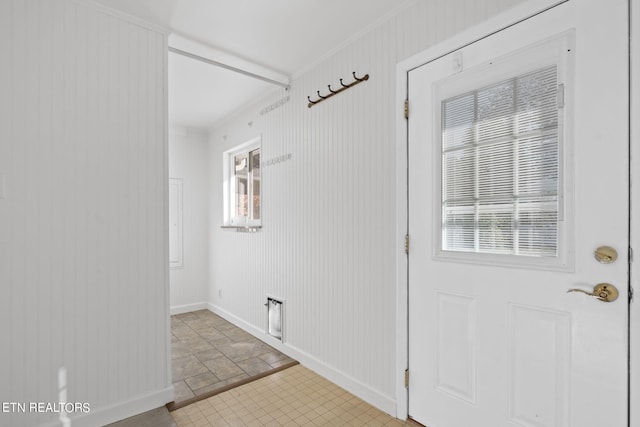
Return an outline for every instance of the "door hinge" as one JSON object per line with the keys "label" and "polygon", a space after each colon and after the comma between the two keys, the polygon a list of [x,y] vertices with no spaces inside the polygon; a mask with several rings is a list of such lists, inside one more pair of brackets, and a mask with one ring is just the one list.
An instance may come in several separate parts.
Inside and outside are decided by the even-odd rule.
{"label": "door hinge", "polygon": [[405,254],[409,254],[409,248],[410,238],[408,234],[405,235],[404,250]]}
{"label": "door hinge", "polygon": [[632,247],[629,247],[628,250],[628,262],[631,263],[633,262],[633,251]]}
{"label": "door hinge", "polygon": [[409,117],[409,102],[407,98],[404,102],[404,117],[407,121]]}
{"label": "door hinge", "polygon": [[628,301],[630,305],[633,301],[634,290],[632,286],[629,286],[629,299]]}
{"label": "door hinge", "polygon": [[405,388],[408,388],[409,386],[409,369],[406,369],[404,373],[404,376]]}
{"label": "door hinge", "polygon": [[558,84],[557,91],[557,108],[560,109],[564,108],[565,104],[565,85],[563,84]]}

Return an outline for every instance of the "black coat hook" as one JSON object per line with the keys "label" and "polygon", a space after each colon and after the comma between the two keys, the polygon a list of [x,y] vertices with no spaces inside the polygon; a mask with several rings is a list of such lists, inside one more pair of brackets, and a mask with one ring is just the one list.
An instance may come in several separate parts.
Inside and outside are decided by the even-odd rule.
{"label": "black coat hook", "polygon": [[355,70],[352,74],[355,80],[359,82],[361,82],[367,80],[368,80],[369,76],[368,74],[364,74],[366,75],[361,78],[358,78],[356,75]]}

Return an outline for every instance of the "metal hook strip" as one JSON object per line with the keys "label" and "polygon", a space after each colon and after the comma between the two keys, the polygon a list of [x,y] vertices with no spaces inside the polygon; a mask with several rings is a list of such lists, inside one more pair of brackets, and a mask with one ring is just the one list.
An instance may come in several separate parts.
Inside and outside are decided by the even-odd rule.
{"label": "metal hook strip", "polygon": [[342,87],[334,91],[329,84],[328,87],[330,93],[325,96],[321,96],[320,91],[317,91],[318,100],[314,101],[311,100],[310,96],[307,97],[309,101],[308,108],[310,108],[314,105],[327,99],[343,91],[360,83],[369,79],[369,74],[365,74],[362,78],[357,77],[355,71],[352,73],[354,80],[352,83],[344,85],[342,77],[340,80],[340,83]]}

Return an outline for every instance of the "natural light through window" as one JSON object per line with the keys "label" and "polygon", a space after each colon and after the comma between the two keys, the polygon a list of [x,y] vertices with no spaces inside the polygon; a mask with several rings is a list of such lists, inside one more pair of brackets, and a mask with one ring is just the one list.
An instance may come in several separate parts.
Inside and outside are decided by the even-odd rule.
{"label": "natural light through window", "polygon": [[223,160],[225,175],[224,191],[225,207],[225,226],[238,227],[256,227],[261,225],[261,156],[260,139],[258,138],[224,153]]}
{"label": "natural light through window", "polygon": [[558,256],[559,170],[559,152],[557,67],[553,65],[444,100],[441,104],[442,158],[442,250],[452,251],[547,257]]}

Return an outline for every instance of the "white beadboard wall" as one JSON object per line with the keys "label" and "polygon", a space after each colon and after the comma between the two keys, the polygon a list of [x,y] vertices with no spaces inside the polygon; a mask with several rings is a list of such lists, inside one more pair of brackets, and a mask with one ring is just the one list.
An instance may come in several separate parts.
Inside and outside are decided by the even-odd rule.
{"label": "white beadboard wall", "polygon": [[182,179],[183,194],[183,268],[170,269],[170,306],[172,314],[207,308],[208,249],[209,241],[208,231],[209,223],[207,190],[209,185],[208,163],[207,159],[208,151],[208,134],[202,130],[177,126],[171,126],[169,130],[169,177]]}
{"label": "white beadboard wall", "polygon": [[[278,91],[213,129],[211,133],[211,202],[212,234],[210,247],[212,308],[256,331],[266,329],[266,296],[285,299],[284,350],[316,368],[322,373],[390,414],[396,414],[395,309],[395,263],[397,247],[396,225],[395,116],[400,111],[395,103],[396,63],[520,2],[503,0],[427,0],[414,2],[394,17],[337,50],[294,78],[289,93]],[[291,154],[290,160],[263,167],[263,229],[255,234],[222,231],[222,152],[261,134],[263,162]],[[309,109],[306,96],[317,99],[316,92],[327,93],[327,85],[339,87],[339,78],[351,83],[351,71],[370,74],[369,80]],[[259,111],[285,96],[290,96],[290,102],[262,116]]]}
{"label": "white beadboard wall", "polygon": [[[0,348],[0,402],[59,402],[60,392],[64,390],[68,402],[87,402],[92,410],[87,416],[71,416],[73,426],[102,425],[172,401],[168,347],[169,294],[168,279],[166,81],[166,34],[161,30],[133,21],[82,0],[1,0],[0,5],[0,173],[4,178],[4,194],[0,194],[0,322],[4,334]],[[57,414],[0,413],[0,426],[61,425]],[[66,369],[66,384],[59,381],[59,370]]]}

